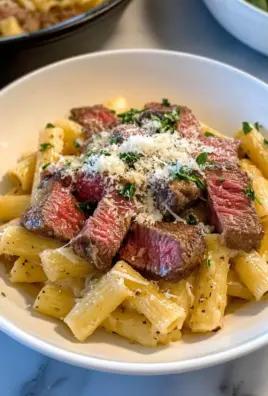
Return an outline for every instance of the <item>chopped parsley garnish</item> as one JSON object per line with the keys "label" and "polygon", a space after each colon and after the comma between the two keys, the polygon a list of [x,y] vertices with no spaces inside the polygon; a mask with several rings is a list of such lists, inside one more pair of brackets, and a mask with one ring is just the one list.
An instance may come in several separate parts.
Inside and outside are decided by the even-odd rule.
{"label": "chopped parsley garnish", "polygon": [[159,132],[162,133],[169,132],[173,132],[176,128],[177,123],[179,119],[179,106],[171,111],[169,111],[160,116],[156,115],[152,115],[151,119],[157,121],[160,123]]}
{"label": "chopped parsley garnish", "polygon": [[259,122],[255,122],[254,125],[254,127],[258,130],[256,131],[261,131],[259,130],[263,128],[263,127]]}
{"label": "chopped parsley garnish", "polygon": [[120,119],[122,124],[127,124],[136,123],[137,121],[137,117],[141,111],[133,108],[128,111],[120,114],[118,114],[119,119]]}
{"label": "chopped parsley garnish", "polygon": [[129,200],[133,198],[135,194],[136,190],[136,185],[133,183],[126,183],[121,190],[118,191],[118,194],[124,197]]}
{"label": "chopped parsley garnish", "polygon": [[208,154],[207,152],[203,152],[201,153],[197,156],[196,161],[198,165],[203,165],[207,162]]}
{"label": "chopped parsley garnish", "polygon": [[110,155],[112,154],[107,151],[103,149],[102,148],[99,152],[100,155],[108,156],[112,156]]}
{"label": "chopped parsley garnish", "polygon": [[196,175],[193,171],[188,168],[184,166],[182,166],[179,170],[175,172],[174,177],[176,179],[183,180],[189,182],[194,182],[200,189],[204,190],[206,189],[205,184],[201,179],[200,177]]}
{"label": "chopped parsley garnish", "polygon": [[43,165],[42,164],[42,168],[41,166],[42,170],[45,170],[50,164],[50,163],[50,162]]}
{"label": "chopped parsley garnish", "polygon": [[92,213],[94,210],[96,206],[96,205],[91,202],[87,201],[83,201],[79,202],[75,207],[77,207],[75,208],[81,211],[86,212],[88,214],[92,214]]}
{"label": "chopped parsley garnish", "polygon": [[119,158],[124,162],[131,168],[134,168],[134,164],[143,156],[143,154],[135,152],[127,152],[123,153],[120,153]]}
{"label": "chopped parsley garnish", "polygon": [[251,125],[247,122],[243,122],[242,125],[242,129],[244,133],[245,134],[246,134],[250,133],[253,129]]}
{"label": "chopped parsley garnish", "polygon": [[257,197],[253,188],[252,185],[249,185],[244,191],[244,193],[253,201],[255,201],[256,200],[261,206],[262,204],[258,197]]}
{"label": "chopped parsley garnish", "polygon": [[46,128],[46,129],[51,128],[55,128],[55,125],[51,123],[47,123]]}
{"label": "chopped parsley garnish", "polygon": [[116,111],[114,109],[110,109],[110,111],[112,114],[116,114]]}
{"label": "chopped parsley garnish", "polygon": [[40,150],[40,152],[44,152],[48,150],[49,149],[55,147],[50,143],[44,143],[40,144],[39,152]]}
{"label": "chopped parsley garnish", "polygon": [[188,216],[186,222],[187,220],[187,224],[192,225],[196,225],[198,224],[198,220],[196,216],[192,214],[188,214],[190,215]]}
{"label": "chopped parsley garnish", "polygon": [[225,180],[225,178],[223,177],[218,177],[218,181],[221,183],[223,183]]}
{"label": "chopped parsley garnish", "polygon": [[211,268],[212,264],[210,259],[208,258],[207,257],[206,264],[206,268]]}
{"label": "chopped parsley garnish", "polygon": [[162,105],[167,107],[171,106],[171,104],[167,98],[163,98],[161,103]]}
{"label": "chopped parsley garnish", "polygon": [[75,148],[80,148],[81,147],[80,143],[76,140],[75,141],[74,139],[73,144]]}
{"label": "chopped parsley garnish", "polygon": [[216,135],[208,131],[205,131],[204,135],[207,137],[215,137]]}
{"label": "chopped parsley garnish", "polygon": [[120,142],[120,137],[112,136],[110,139],[109,143],[112,145],[113,144],[121,143]]}
{"label": "chopped parsley garnish", "polygon": [[268,147],[268,140],[266,139],[264,139],[263,143],[265,147]]}

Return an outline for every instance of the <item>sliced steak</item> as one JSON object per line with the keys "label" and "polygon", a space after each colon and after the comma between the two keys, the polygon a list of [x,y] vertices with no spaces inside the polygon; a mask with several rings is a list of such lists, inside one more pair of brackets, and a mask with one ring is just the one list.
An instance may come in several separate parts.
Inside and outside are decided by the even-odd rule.
{"label": "sliced steak", "polygon": [[179,120],[177,124],[177,130],[183,137],[191,139],[199,139],[199,138],[201,134],[201,126],[198,120],[193,113],[188,107],[184,106],[180,106],[179,109]]}
{"label": "sliced steak", "polygon": [[71,244],[75,252],[80,256],[91,262],[100,270],[107,270],[111,267],[113,258],[118,251],[125,236],[129,229],[131,220],[131,212],[133,209],[133,203],[128,201],[114,193],[107,197],[102,198],[92,217],[87,220],[84,227],[78,235],[72,240]]}
{"label": "sliced steak", "polygon": [[78,234],[84,223],[85,218],[83,213],[77,207],[78,202],[68,188],[64,187],[60,182],[50,179],[43,183],[43,185],[38,204],[29,208],[21,217],[21,224],[28,230],[42,235],[59,238],[59,239],[68,241]]}
{"label": "sliced steak", "polygon": [[166,219],[172,219],[172,212],[178,214],[191,204],[192,204],[198,200],[202,194],[202,193],[199,187],[197,187],[195,183],[181,180],[175,180],[171,182],[160,181],[156,182],[153,188],[156,202],[158,208],[162,214]]}
{"label": "sliced steak", "polygon": [[222,234],[225,243],[228,248],[246,251],[249,251],[258,247],[263,236],[263,230],[260,222],[253,202],[246,193],[246,189],[250,188],[250,181],[247,175],[234,165],[228,169],[227,167],[217,168],[207,170],[206,175],[206,180],[211,220],[217,231]]}
{"label": "sliced steak", "polygon": [[118,124],[118,119],[116,115],[112,111],[105,107],[101,105],[94,105],[96,106],[91,106],[76,108],[71,109],[71,119],[82,125],[89,134],[102,131],[109,130]]}
{"label": "sliced steak", "polygon": [[83,173],[77,177],[77,181],[74,187],[76,194],[75,194],[80,201],[98,202],[102,199],[105,191],[105,182],[103,177],[99,174],[87,174]]}
{"label": "sliced steak", "polygon": [[141,120],[149,118],[151,118],[153,114],[154,115],[160,117],[166,113],[171,111],[177,108],[179,106],[173,105],[166,106],[161,103],[157,102],[150,102],[146,104],[145,103],[144,109],[141,113],[139,119]]}
{"label": "sliced steak", "polygon": [[139,135],[141,136],[146,134],[146,132],[141,128],[136,125],[132,124],[122,124],[117,126],[112,130],[111,135],[111,140],[115,142],[113,143],[119,144],[123,143],[123,141],[128,139],[131,136]]}
{"label": "sliced steak", "polygon": [[205,242],[201,228],[187,225],[181,222],[175,223],[167,223],[163,222],[150,226],[135,224],[129,233],[125,244],[120,251],[120,258],[128,262],[132,267],[141,272],[154,279],[159,279],[172,280],[176,281],[187,276],[192,270],[198,266],[205,250]]}
{"label": "sliced steak", "polygon": [[226,139],[222,138],[212,137],[201,136],[200,141],[206,146],[214,150],[209,154],[208,161],[211,162],[223,163],[230,162],[234,164],[239,165],[238,150],[239,150],[240,142],[239,140],[231,139]]}

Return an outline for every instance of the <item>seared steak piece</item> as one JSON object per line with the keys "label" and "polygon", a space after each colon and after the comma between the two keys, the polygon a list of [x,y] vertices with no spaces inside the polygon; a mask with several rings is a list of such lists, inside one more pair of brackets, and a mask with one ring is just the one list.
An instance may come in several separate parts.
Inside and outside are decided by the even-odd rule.
{"label": "seared steak piece", "polygon": [[29,208],[21,217],[21,224],[28,230],[42,235],[59,238],[59,239],[68,241],[78,234],[84,223],[85,218],[83,212],[81,212],[77,206],[78,203],[67,187],[62,186],[60,182],[50,179],[43,183],[43,184],[38,204]]}
{"label": "seared steak piece", "polygon": [[177,130],[183,137],[193,139],[198,139],[198,141],[201,134],[201,126],[198,120],[193,113],[188,107],[184,106],[180,106],[179,109],[179,120],[177,124]]}
{"label": "seared steak piece", "polygon": [[133,203],[114,193],[109,196],[104,197],[99,203],[92,217],[87,220],[84,227],[78,235],[72,240],[71,244],[75,252],[80,256],[91,262],[100,270],[107,270],[111,267],[113,258],[118,251],[125,236],[129,229],[131,220],[131,212],[133,209]]}
{"label": "seared steak piece", "polygon": [[251,184],[248,176],[237,167],[233,166],[228,169],[220,168],[209,169],[206,173],[206,180],[209,204],[211,215],[211,222],[215,227],[218,232],[222,234],[225,243],[228,248],[246,251],[247,252],[258,247],[263,236],[263,230],[260,222],[253,202],[248,195],[250,192]]}
{"label": "seared steak piece", "polygon": [[205,250],[205,242],[201,228],[187,225],[181,222],[173,223],[164,223],[158,223],[153,226],[134,224],[128,235],[125,245],[120,249],[120,258],[128,262],[132,267],[141,272],[154,279],[159,279],[172,280],[176,281],[187,276],[192,270],[198,266]]}
{"label": "seared steak piece", "polygon": [[198,200],[202,194],[200,188],[194,183],[181,180],[175,180],[171,182],[160,181],[155,183],[154,187],[155,197],[156,203],[158,208],[162,214],[166,219],[172,219],[172,212],[178,214],[191,204]]}
{"label": "seared steak piece", "polygon": [[230,162],[234,164],[239,165],[238,150],[239,150],[240,142],[239,140],[231,139],[226,139],[222,138],[212,137],[201,136],[200,139],[202,143],[208,147],[212,148],[214,151],[209,154],[208,161],[211,162],[213,161],[219,163],[223,163]]}
{"label": "seared steak piece", "polygon": [[99,202],[102,198],[104,194],[105,190],[105,186],[104,179],[100,174],[85,174],[85,173],[78,176],[76,184],[74,186],[75,191],[75,195],[78,197],[79,201],[88,201],[93,203],[95,202]]}
{"label": "seared steak piece", "polygon": [[153,115],[160,117],[164,114],[173,110],[177,108],[179,106],[174,105],[166,106],[161,103],[157,102],[150,102],[146,104],[145,103],[144,109],[141,113],[139,119],[142,120],[148,118],[150,119],[152,116]]}
{"label": "seared steak piece", "polygon": [[118,122],[118,118],[112,111],[105,107],[101,105],[94,105],[96,106],[91,106],[76,108],[71,109],[71,119],[82,125],[89,134],[102,131],[109,130],[116,126]]}
{"label": "seared steak piece", "polygon": [[111,135],[111,141],[112,141],[117,144],[118,143],[119,144],[123,143],[123,141],[128,139],[130,136],[139,135],[145,135],[146,133],[144,130],[137,126],[133,124],[122,124],[117,126],[112,130]]}

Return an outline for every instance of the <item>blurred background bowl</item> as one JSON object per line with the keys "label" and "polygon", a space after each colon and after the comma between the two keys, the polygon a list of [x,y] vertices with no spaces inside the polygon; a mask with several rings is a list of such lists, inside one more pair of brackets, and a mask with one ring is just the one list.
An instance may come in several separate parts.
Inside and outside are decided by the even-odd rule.
{"label": "blurred background bowl", "polygon": [[111,10],[116,6],[125,1],[126,0],[108,0],[98,6],[78,15],[74,17],[57,24],[44,29],[38,30],[34,32],[30,33],[26,33],[19,35],[7,37],[0,37],[0,50],[7,49],[13,49],[17,47],[22,48],[28,48],[33,47],[44,44],[51,41],[57,40],[66,36],[76,31],[81,28],[85,25],[93,21],[105,13]]}
{"label": "blurred background bowl", "polygon": [[268,56],[268,13],[250,4],[243,0],[203,0],[210,12],[225,29],[239,40],[250,47]]}

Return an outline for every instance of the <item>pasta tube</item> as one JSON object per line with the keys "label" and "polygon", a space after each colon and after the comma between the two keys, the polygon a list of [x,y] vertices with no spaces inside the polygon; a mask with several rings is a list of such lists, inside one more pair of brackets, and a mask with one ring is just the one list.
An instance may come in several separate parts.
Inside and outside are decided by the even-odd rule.
{"label": "pasta tube", "polygon": [[227,276],[229,268],[230,251],[221,243],[219,235],[211,234],[206,237],[207,251],[207,258],[202,263],[200,269],[199,276],[197,280],[194,307],[192,316],[189,322],[189,326],[193,332],[208,332],[222,327],[222,321],[227,303]]}
{"label": "pasta tube", "polygon": [[268,265],[263,257],[260,256],[256,251],[252,251],[252,252],[240,255],[234,259],[235,265],[235,269],[240,279],[244,283],[254,296],[256,300],[260,300],[264,294],[268,291]]}
{"label": "pasta tube", "polygon": [[3,195],[5,196],[0,196],[0,221],[5,222],[6,222],[19,217],[28,208],[30,204],[30,195]]}
{"label": "pasta tube", "polygon": [[83,259],[76,255],[70,247],[62,247],[55,250],[51,249],[43,251],[40,255],[43,268],[48,278],[52,283],[60,279],[71,277],[72,278],[79,277],[83,277],[87,276],[91,274],[93,275],[96,271],[95,267]]}
{"label": "pasta tube", "polygon": [[117,276],[115,276],[110,272],[103,276],[100,281],[96,282],[84,296],[80,301],[78,301],[70,313],[66,317],[64,321],[70,328],[74,335],[78,340],[83,341],[93,333],[96,329],[109,315],[113,311],[130,295],[130,291],[125,285],[122,279]]}
{"label": "pasta tube", "polygon": [[10,280],[14,283],[19,283],[23,282],[27,283],[31,283],[46,282],[47,278],[40,264],[40,262],[35,259],[31,259],[19,257],[15,262],[11,270],[10,275]]}
{"label": "pasta tube", "polygon": [[147,318],[161,334],[168,334],[174,327],[181,326],[185,317],[185,310],[173,302],[162,293],[158,289],[155,285],[144,278],[128,264],[120,260],[113,268],[111,272],[124,279],[125,285],[133,292],[133,296],[131,298],[131,303],[139,313],[144,314]]}

